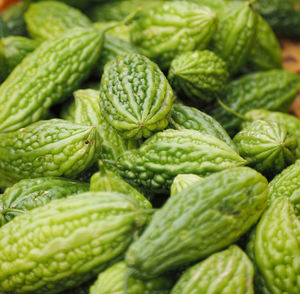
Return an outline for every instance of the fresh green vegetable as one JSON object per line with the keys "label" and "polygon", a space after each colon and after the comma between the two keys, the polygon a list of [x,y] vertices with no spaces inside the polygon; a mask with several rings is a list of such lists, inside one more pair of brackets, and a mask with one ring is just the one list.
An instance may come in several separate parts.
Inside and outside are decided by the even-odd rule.
{"label": "fresh green vegetable", "polygon": [[69,179],[54,177],[40,177],[42,178],[26,179],[20,181],[11,187],[5,190],[1,197],[2,206],[0,212],[0,223],[2,225],[11,220],[16,216],[33,209],[37,207],[43,206],[54,199],[64,198],[65,197],[71,195],[89,191],[89,184],[75,181]]}
{"label": "fresh green vegetable", "polygon": [[103,115],[109,124],[115,128],[121,136],[128,138],[139,139],[142,137],[149,137],[153,133],[164,129],[168,126],[168,121],[173,101],[173,92],[166,78],[157,65],[145,57],[139,54],[133,53],[123,56],[119,56],[107,64],[104,69],[100,87],[100,106],[103,111]]}
{"label": "fresh green vegetable", "polygon": [[174,195],[179,193],[180,192],[185,188],[193,184],[198,181],[203,180],[203,178],[198,176],[194,174],[180,174],[176,176],[173,181],[170,190],[170,196],[174,196]]}
{"label": "fresh green vegetable", "polygon": [[198,181],[167,200],[163,207],[155,213],[149,225],[145,230],[141,237],[130,246],[126,254],[126,262],[135,274],[145,277],[158,276],[165,272],[204,258],[226,247],[234,242],[254,224],[255,224],[266,206],[268,191],[268,182],[261,174],[247,167],[237,167],[228,169],[212,175],[202,181]]}
{"label": "fresh green vegetable", "polygon": [[193,266],[184,272],[172,290],[170,294],[197,294],[201,293],[220,294],[230,293],[235,294],[254,294],[253,283],[254,270],[251,262],[245,253],[236,245],[232,245],[227,249],[221,252],[215,253],[203,261]]}
{"label": "fresh green vegetable", "polygon": [[5,187],[9,186],[21,179],[51,176],[74,176],[90,166],[94,163],[97,146],[99,143],[97,136],[96,128],[92,126],[85,126],[58,119],[52,119],[50,120],[40,121],[14,132],[4,133],[0,133],[0,186]]}

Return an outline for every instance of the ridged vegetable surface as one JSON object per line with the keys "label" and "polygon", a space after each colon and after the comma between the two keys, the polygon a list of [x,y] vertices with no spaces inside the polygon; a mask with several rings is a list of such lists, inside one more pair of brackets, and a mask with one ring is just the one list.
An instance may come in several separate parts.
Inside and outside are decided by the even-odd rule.
{"label": "ridged vegetable surface", "polygon": [[286,293],[293,294],[299,293],[300,289],[300,280],[299,282],[300,267],[299,263],[300,257],[300,245],[299,241],[300,231],[300,223],[295,213],[289,198],[285,197],[280,197],[273,202],[263,215],[251,237],[250,241],[247,246],[247,251],[255,266],[255,284],[257,293],[268,294]]}
{"label": "ridged vegetable surface", "polygon": [[91,177],[90,182],[90,191],[117,192],[125,194],[131,197],[143,208],[148,209],[152,208],[151,203],[146,199],[144,195],[143,195],[133,187],[126,182],[119,176],[114,172],[105,167],[101,161],[98,167],[100,171],[96,173]]}
{"label": "ridged vegetable surface", "polygon": [[123,254],[132,240],[134,230],[145,223],[145,215],[137,208],[136,203],[125,195],[116,193],[94,193],[88,192],[67,198],[54,200],[42,207],[32,210],[25,214],[15,218],[0,229],[0,245],[1,249],[0,258],[0,292],[5,293],[59,293],[65,289],[78,285],[90,279]]}
{"label": "ridged vegetable surface", "polygon": [[37,42],[31,39],[25,37],[17,36],[9,36],[11,37],[1,38],[0,41],[0,81],[3,81],[9,74],[26,56],[37,48],[38,44]]}
{"label": "ridged vegetable surface", "polygon": [[[242,114],[244,114],[252,109],[263,108],[268,110],[281,111],[286,111],[295,98],[298,92],[300,79],[298,75],[282,70],[272,70],[270,71],[259,72],[245,75],[231,82],[228,86],[224,94],[221,98],[224,103],[233,110]],[[232,135],[239,130],[242,120],[221,107],[218,103],[214,103],[207,111]]]}
{"label": "ridged vegetable surface", "polygon": [[[266,120],[275,121],[285,126],[288,132],[296,138],[298,143],[298,147],[296,151],[297,153],[297,158],[300,158],[300,120],[296,116],[286,113],[273,111],[269,111],[265,109],[255,109],[246,113],[245,116],[250,120]],[[248,123],[249,122],[245,122],[243,125]]]}
{"label": "ridged vegetable surface", "polygon": [[73,7],[61,2],[55,1],[43,1],[36,3],[31,3],[28,9],[25,14],[25,19],[28,31],[31,37],[39,41],[43,41],[51,39],[56,37],[60,35],[70,29],[77,27],[88,27],[92,25],[91,21],[79,10]]}
{"label": "ridged vegetable surface", "polygon": [[166,78],[157,65],[144,56],[133,53],[123,56],[119,56],[106,65],[101,79],[100,92],[100,105],[104,116],[108,123],[114,127],[122,137],[138,139],[142,137],[148,137],[154,132],[162,130],[167,127],[170,113],[173,101],[173,92]]}
{"label": "ridged vegetable surface", "polygon": [[237,147],[240,155],[247,160],[248,164],[265,175],[272,177],[279,173],[287,166],[295,162],[296,158],[297,140],[295,137],[288,132],[285,126],[275,121],[271,121],[255,120],[244,128],[235,136],[233,140]]}
{"label": "ridged vegetable surface", "polygon": [[142,11],[137,18],[131,29],[131,41],[138,49],[140,53],[155,61],[162,69],[167,69],[175,56],[181,53],[197,49],[201,50],[205,48],[210,40],[216,29],[216,17],[214,12],[210,9],[206,7],[202,7],[193,3],[181,1],[173,1],[157,5],[153,9]]}
{"label": "ridged vegetable surface", "polygon": [[143,143],[139,149],[125,152],[120,156],[117,162],[117,166],[121,175],[128,181],[134,185],[141,186],[152,189],[152,191],[163,192],[168,192],[173,180],[176,175],[184,173],[191,173],[204,176],[232,167],[245,165],[246,161],[242,158],[231,148],[227,144],[216,138],[210,135],[205,135],[197,131],[191,130],[185,130],[181,131],[173,130],[165,130],[154,135]]}
{"label": "ridged vegetable surface", "polygon": [[253,283],[254,271],[252,263],[244,252],[237,245],[233,245],[221,252],[215,253],[203,261],[193,266],[184,272],[172,290],[170,294],[198,294],[202,293],[217,294],[223,294],[227,293],[236,294],[254,294]]}
{"label": "ridged vegetable surface", "polygon": [[200,105],[209,103],[215,99],[224,89],[229,76],[226,63],[212,52],[207,50],[202,51],[196,50],[198,51],[192,51],[186,52],[176,57],[171,64],[168,76],[169,81],[176,91],[194,101]]}
{"label": "ridged vegetable surface", "polygon": [[80,29],[78,28],[67,32],[59,37],[45,42],[38,47],[35,51],[24,59],[13,71],[0,87],[0,102],[2,109],[0,116],[0,131],[13,131],[39,120],[47,111],[50,106],[66,99],[73,91],[79,87],[80,83],[86,79],[93,68],[100,55],[103,41],[102,35],[96,30],[92,28]]}
{"label": "ridged vegetable surface", "polygon": [[198,181],[203,180],[203,178],[198,176],[194,174],[180,174],[176,176],[173,181],[170,190],[170,196],[173,196],[178,193],[182,191],[182,190]]}
{"label": "ridged vegetable surface", "polygon": [[255,71],[272,70],[270,69],[282,68],[282,61],[281,48],[278,40],[271,27],[263,17],[258,14],[258,24],[256,40],[247,60],[246,67],[248,70]]}
{"label": "ridged vegetable surface", "polygon": [[89,184],[75,181],[68,179],[56,177],[41,177],[43,178],[25,179],[20,181],[11,187],[6,189],[0,198],[2,203],[0,213],[0,223],[2,225],[11,220],[16,216],[33,209],[37,207],[43,206],[47,203],[55,199],[63,198],[70,195],[89,191]]}
{"label": "ridged vegetable surface", "polygon": [[237,167],[228,169],[210,176],[203,180],[193,184],[167,200],[163,207],[155,213],[149,225],[139,239],[130,246],[126,254],[126,262],[137,274],[145,277],[158,276],[164,272],[180,267],[204,258],[226,247],[234,242],[256,222],[265,208],[268,194],[268,182],[261,174],[247,167]]}
{"label": "ridged vegetable surface", "polygon": [[190,129],[200,131],[201,133],[211,135],[223,141],[235,150],[235,145],[230,137],[224,129],[214,118],[203,112],[193,107],[182,105],[174,105],[172,108],[170,126],[178,130]]}
{"label": "ridged vegetable surface", "polygon": [[[90,294],[102,294],[123,293],[125,279],[127,267],[125,262],[123,261],[117,263],[110,267],[99,275],[97,280],[94,285],[90,289]],[[160,277],[148,280],[143,280],[132,277],[129,280],[126,286],[126,294],[169,294],[172,286],[172,282],[170,278],[164,277]]]}
{"label": "ridged vegetable surface", "polygon": [[99,143],[98,157],[102,159],[110,159],[115,160],[125,151],[138,147],[137,141],[133,140],[128,140],[119,135],[117,131],[113,127],[108,124],[104,118],[103,113],[100,108],[99,91],[91,89],[86,89],[84,90],[78,90],[74,92],[75,103],[74,108],[74,114],[73,121],[76,123],[85,125],[96,126],[99,135],[100,145]]}
{"label": "ridged vegetable surface", "polygon": [[21,179],[50,176],[75,176],[94,163],[97,146],[99,144],[97,136],[96,128],[92,126],[84,126],[57,119],[40,121],[14,132],[0,134],[0,186],[9,186]]}
{"label": "ridged vegetable surface", "polygon": [[244,64],[245,63],[249,53],[253,46],[255,41],[257,26],[257,15],[251,8],[249,2],[244,3],[240,3],[237,1],[233,1],[227,3],[224,9],[219,10],[217,15],[219,22],[217,30],[212,39],[211,49],[226,62],[228,70],[231,74],[237,73]]}
{"label": "ridged vegetable surface", "polygon": [[300,212],[300,160],[298,160],[292,165],[291,165],[285,169],[272,180],[269,185],[269,195],[268,200],[270,203],[282,196],[289,197],[295,209],[295,211],[299,216]]}

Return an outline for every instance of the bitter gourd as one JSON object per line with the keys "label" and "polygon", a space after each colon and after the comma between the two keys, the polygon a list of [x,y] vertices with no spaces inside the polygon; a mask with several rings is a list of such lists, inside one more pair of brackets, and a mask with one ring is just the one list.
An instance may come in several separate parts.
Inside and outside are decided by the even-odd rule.
{"label": "bitter gourd", "polygon": [[[300,158],[300,120],[296,117],[287,113],[271,111],[269,111],[265,109],[255,109],[246,113],[244,116],[250,120],[266,120],[275,121],[285,126],[288,132],[296,138],[298,143],[298,147],[296,151],[297,155],[297,158]],[[249,123],[244,121],[243,125],[247,125]]]}
{"label": "bitter gourd", "polygon": [[154,214],[150,223],[139,239],[132,243],[127,252],[125,259],[127,264],[135,274],[146,277],[157,276],[165,272],[204,258],[226,247],[234,242],[252,226],[258,219],[266,206],[268,191],[268,182],[261,174],[247,167],[237,167],[221,171],[193,184],[167,200],[163,207]]}
{"label": "bitter gourd", "polygon": [[138,191],[133,187],[126,182],[119,176],[114,172],[105,167],[102,161],[100,161],[99,166],[100,171],[96,173],[91,177],[90,182],[90,191],[98,191],[113,192],[117,192],[125,194],[135,199],[138,204],[143,208],[148,209],[152,208],[151,203]]}
{"label": "bitter gourd", "polygon": [[[123,293],[125,279],[127,267],[125,262],[122,261],[117,263],[110,267],[99,275],[95,283],[90,289],[90,294],[102,294]],[[126,294],[169,294],[171,288],[173,284],[169,278],[165,277],[160,277],[153,279],[147,280],[143,280],[132,277],[127,281],[126,290]]]}
{"label": "bitter gourd", "polygon": [[236,135],[233,140],[237,147],[240,155],[247,160],[248,164],[260,172],[269,177],[273,177],[287,166],[295,162],[296,158],[297,140],[294,136],[288,133],[284,125],[273,121],[256,120],[249,124]]}
{"label": "bitter gourd", "polygon": [[297,160],[294,164],[290,166],[285,169],[272,180],[269,184],[269,195],[268,199],[270,203],[276,199],[282,196],[288,197],[291,201],[294,206],[296,214],[300,216],[300,160]]}
{"label": "bitter gourd", "polygon": [[119,135],[116,130],[107,123],[103,116],[103,113],[100,108],[99,95],[99,91],[90,89],[86,89],[84,90],[78,90],[74,92],[75,101],[74,110],[74,116],[73,121],[78,124],[82,124],[87,125],[96,126],[99,136],[99,141],[100,141],[98,153],[98,158],[105,159],[115,160],[125,151],[139,147],[137,141],[133,140],[128,140]]}
{"label": "bitter gourd", "polygon": [[[247,74],[233,81],[228,86],[221,101],[233,110],[242,114],[244,114],[252,109],[263,108],[269,110],[286,111],[295,98],[298,92],[300,79],[298,75],[280,69],[274,70]],[[231,113],[224,109],[216,102],[205,110],[211,115],[232,135],[239,131],[242,120]]]}
{"label": "bitter gourd", "polygon": [[194,101],[199,105],[209,103],[217,97],[223,90],[229,76],[226,63],[219,57],[212,52],[207,50],[201,51],[198,50],[194,51],[186,52],[176,57],[172,62],[169,71],[168,78],[171,84],[179,94],[185,96]]}
{"label": "bitter gourd", "polygon": [[[99,22],[93,23],[93,26],[98,29],[101,30],[103,30],[110,27],[109,34],[128,43],[130,43],[130,26],[128,25],[122,24],[118,24],[118,22],[114,21],[109,21],[107,22]],[[116,27],[112,27],[115,25],[117,25]],[[105,35],[108,36],[108,34]]]}
{"label": "bitter gourd", "polygon": [[232,74],[237,73],[239,70],[245,63],[249,53],[253,46],[255,41],[257,26],[257,15],[251,8],[249,2],[243,3],[232,1],[227,3],[224,9],[219,10],[217,15],[218,15],[219,24],[215,34],[213,36],[211,44],[211,49],[226,62],[228,71]]}
{"label": "bitter gourd", "polygon": [[173,181],[170,190],[170,196],[177,194],[183,190],[183,189],[200,180],[203,180],[203,178],[198,176],[194,174],[180,174],[176,176]]}
{"label": "bitter gourd", "polygon": [[98,192],[98,193],[87,192],[70,197],[54,200],[42,207],[37,208],[15,218],[0,229],[0,245],[1,249],[0,258],[0,293],[58,293],[65,289],[81,284],[94,276],[103,270],[124,253],[132,240],[135,229],[143,225],[147,218],[132,199],[123,194]]}
{"label": "bitter gourd", "polygon": [[258,14],[258,21],[257,36],[253,48],[250,52],[249,56],[246,63],[246,69],[249,71],[258,71],[269,70],[278,68],[282,68],[282,59],[281,48],[276,36],[270,26],[264,18]]}
{"label": "bitter gourd", "polygon": [[66,121],[57,119],[40,121],[14,132],[4,133],[0,133],[0,186],[9,186],[21,179],[48,176],[75,176],[94,163],[98,143],[96,128],[92,126],[83,126]]}
{"label": "bitter gourd", "polygon": [[176,175],[184,173],[191,173],[204,176],[232,167],[245,165],[246,161],[224,142],[210,135],[206,135],[194,130],[188,130],[178,131],[169,129],[154,135],[144,142],[139,149],[126,151],[118,158],[117,163],[120,175],[133,185],[140,186],[159,192],[168,193],[173,180]]}
{"label": "bitter gourd", "polygon": [[0,216],[0,223],[2,225],[11,220],[16,216],[33,209],[44,205],[54,199],[63,198],[70,195],[89,191],[89,184],[62,178],[54,177],[41,177],[43,178],[25,179],[20,181],[11,187],[6,189],[1,196],[2,204],[1,202]]}
{"label": "bitter gourd", "polygon": [[300,231],[300,224],[299,220],[295,214],[293,206],[288,197],[280,197],[274,201],[271,205],[265,212],[251,235],[251,239],[247,246],[247,251],[255,266],[255,275],[254,280],[257,293],[268,294],[282,293],[297,294],[300,290],[300,280],[299,282],[300,267],[299,263],[300,257],[300,245],[299,241]]}
{"label": "bitter gourd", "polygon": [[31,37],[39,41],[43,41],[55,38],[70,29],[72,29],[75,27],[90,27],[92,24],[88,17],[84,15],[81,11],[73,7],[61,2],[55,1],[43,1],[36,3],[31,3],[28,9],[25,14],[25,19],[28,31]]}
{"label": "bitter gourd", "polygon": [[189,1],[197,3],[197,4],[207,6],[211,8],[216,11],[217,11],[224,8],[226,5],[228,1],[229,0],[213,0],[215,1],[207,0],[187,0]]}
{"label": "bitter gourd", "polygon": [[105,66],[100,85],[100,104],[103,115],[109,124],[113,126],[119,133],[122,137],[138,139],[142,137],[149,137],[153,132],[165,129],[168,124],[168,120],[173,101],[173,92],[166,78],[157,65],[144,56],[134,53],[120,56],[110,62]]}
{"label": "bitter gourd", "polygon": [[172,290],[170,294],[198,294],[202,293],[217,294],[223,294],[227,293],[236,294],[254,294],[253,283],[254,271],[252,263],[244,252],[237,245],[233,245],[221,252],[213,254],[213,255],[201,262],[193,266],[184,272]]}
{"label": "bitter gourd", "polygon": [[2,82],[10,73],[26,56],[37,48],[38,44],[37,42],[31,39],[25,37],[17,36],[9,36],[11,37],[1,38],[0,41],[0,82]]}
{"label": "bitter gourd", "polygon": [[50,106],[56,103],[61,102],[71,94],[88,76],[99,57],[103,42],[103,37],[96,29],[90,28],[78,28],[67,32],[59,37],[42,43],[36,50],[29,55],[17,66],[0,87],[0,102],[2,109],[0,116],[0,131],[13,131],[39,120],[46,112]]}
{"label": "bitter gourd", "polygon": [[136,22],[132,25],[131,32],[131,41],[138,49],[140,53],[155,61],[162,69],[167,69],[175,56],[181,53],[197,49],[202,50],[207,46],[216,29],[216,17],[214,12],[210,9],[206,7],[202,7],[193,3],[181,1],[168,2],[158,5],[154,8],[146,11],[142,11],[137,17]]}
{"label": "bitter gourd", "polygon": [[214,118],[203,112],[193,107],[182,105],[174,105],[171,111],[171,115],[170,126],[178,130],[190,129],[199,131],[204,134],[212,135],[228,144],[231,148],[236,149],[235,145],[230,137],[224,129]]}

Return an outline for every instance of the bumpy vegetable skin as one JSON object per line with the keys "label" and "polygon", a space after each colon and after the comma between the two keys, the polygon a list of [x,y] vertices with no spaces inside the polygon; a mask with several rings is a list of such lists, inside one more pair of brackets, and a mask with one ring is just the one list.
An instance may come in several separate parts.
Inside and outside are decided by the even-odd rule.
{"label": "bumpy vegetable skin", "polygon": [[212,52],[207,50],[202,51],[196,50],[198,51],[189,51],[178,56],[172,61],[168,76],[170,82],[177,92],[195,101],[198,105],[210,103],[212,101],[224,90],[229,74],[227,71],[227,67],[226,63]]}
{"label": "bumpy vegetable skin", "polygon": [[92,24],[88,17],[84,15],[81,11],[73,7],[61,2],[55,1],[41,1],[43,2],[31,3],[28,9],[25,14],[25,19],[27,27],[29,33],[32,38],[42,42],[46,40],[52,39],[67,31],[76,27],[90,27]]}
{"label": "bumpy vegetable skin", "polygon": [[[125,261],[121,261],[113,265],[103,272],[99,274],[98,278],[95,283],[90,290],[90,294],[101,294],[122,293],[124,289],[124,286],[127,268]],[[173,283],[171,279],[166,277],[160,277],[148,280],[143,280],[132,277],[127,281],[126,290],[126,294],[167,294],[169,293]]]}
{"label": "bumpy vegetable skin", "polygon": [[40,121],[14,132],[0,134],[0,186],[5,187],[9,186],[19,180],[27,178],[33,178],[45,176],[75,176],[94,163],[97,146],[99,143],[97,136],[96,128],[92,126],[84,126],[57,119]]}
{"label": "bumpy vegetable skin", "polygon": [[0,87],[0,103],[2,106],[2,110],[0,114],[0,131],[13,131],[37,121],[47,113],[49,107],[54,104],[65,100],[88,76],[99,57],[102,48],[103,38],[101,34],[96,30],[92,28],[82,29],[78,28],[67,32],[59,37],[45,42],[38,47],[35,51],[24,59],[13,71]]}
{"label": "bumpy vegetable skin", "polygon": [[196,108],[179,104],[172,107],[171,116],[170,126],[175,129],[180,130],[189,129],[198,131],[204,134],[212,135],[228,144],[231,148],[236,149],[236,147],[232,140],[223,127],[212,117]]}
{"label": "bumpy vegetable skin", "polygon": [[299,242],[300,230],[300,224],[299,220],[295,214],[293,206],[288,197],[280,197],[273,202],[263,215],[256,228],[251,234],[251,238],[247,246],[247,251],[255,266],[255,280],[256,291],[263,294],[284,293],[295,294],[300,292],[300,283],[298,278],[300,271],[299,263],[300,255],[300,246]]}
{"label": "bumpy vegetable skin", "polygon": [[117,163],[121,176],[135,186],[142,186],[153,191],[159,192],[168,193],[173,180],[176,175],[184,173],[191,173],[204,176],[232,167],[245,165],[246,161],[242,158],[231,148],[227,144],[212,136],[203,134],[197,131],[191,130],[185,130],[181,131],[173,130],[165,130],[154,135],[143,143],[139,149],[125,152],[118,158]]}
{"label": "bumpy vegetable skin", "polygon": [[252,263],[244,252],[237,245],[233,245],[221,252],[212,255],[203,261],[193,266],[184,272],[172,290],[170,294],[201,294],[199,293],[222,294],[228,293],[237,294],[254,294],[253,283],[254,271]]}
{"label": "bumpy vegetable skin", "polygon": [[180,174],[176,176],[173,181],[170,190],[170,196],[174,196],[176,194],[180,192],[185,188],[193,184],[198,181],[203,180],[203,178],[198,176],[194,174]]}
{"label": "bumpy vegetable skin", "polygon": [[122,255],[132,241],[134,230],[143,225],[146,219],[133,200],[122,194],[114,193],[94,193],[88,192],[67,198],[54,200],[42,207],[37,208],[15,218],[0,229],[0,245],[1,249],[0,258],[0,291],[6,293],[58,293],[66,289],[80,284],[90,279]]}
{"label": "bumpy vegetable skin", "polygon": [[287,131],[286,127],[283,125],[274,121],[255,120],[244,128],[235,136],[233,140],[237,147],[240,155],[248,161],[248,164],[266,176],[273,177],[287,166],[295,162],[296,158],[297,139]]}
{"label": "bumpy vegetable skin", "polygon": [[197,182],[167,200],[163,207],[155,213],[149,225],[145,230],[141,237],[130,246],[126,254],[126,262],[137,274],[145,277],[158,276],[164,272],[186,265],[206,257],[233,243],[257,221],[266,206],[268,191],[268,182],[261,174],[247,167],[238,167],[225,170],[207,177],[205,180]]}
{"label": "bumpy vegetable skin", "polygon": [[155,61],[162,69],[168,69],[173,58],[181,53],[197,49],[201,50],[207,47],[210,40],[216,29],[217,23],[215,13],[209,8],[199,6],[193,3],[181,1],[170,1],[157,6],[153,9],[142,11],[138,16],[136,21],[131,28],[131,41],[138,49],[140,53]]}
{"label": "bumpy vegetable skin", "polygon": [[103,115],[109,124],[115,128],[121,136],[128,138],[139,139],[142,137],[148,137],[153,133],[165,129],[168,124],[168,120],[173,101],[173,92],[166,78],[157,65],[144,56],[134,53],[123,56],[119,56],[106,65],[101,79],[100,90],[100,106],[103,111]]}
{"label": "bumpy vegetable skin", "polygon": [[63,198],[71,195],[89,191],[89,184],[75,181],[68,179],[56,177],[41,177],[43,178],[25,179],[20,181],[11,187],[6,189],[1,196],[0,224],[2,225],[11,220],[16,216],[33,209],[37,207],[43,206],[47,203],[55,199]]}
{"label": "bumpy vegetable skin", "polygon": [[[233,110],[242,114],[244,114],[253,109],[262,108],[275,111],[286,111],[294,100],[298,92],[300,79],[298,75],[282,70],[272,70],[270,71],[258,72],[245,75],[231,82],[228,86],[224,94],[221,98],[224,104],[225,104]],[[221,107],[218,103],[214,103],[212,106],[207,108],[207,112],[213,116],[227,131],[231,135],[235,134],[240,128],[242,120]]]}

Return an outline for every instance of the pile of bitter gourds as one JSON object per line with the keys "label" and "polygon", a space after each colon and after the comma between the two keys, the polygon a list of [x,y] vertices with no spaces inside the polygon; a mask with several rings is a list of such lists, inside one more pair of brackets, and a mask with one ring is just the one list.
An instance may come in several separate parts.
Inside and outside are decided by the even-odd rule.
{"label": "pile of bitter gourds", "polygon": [[172,294],[300,294],[300,120],[286,112],[299,91],[300,77],[282,69],[281,51],[276,34],[295,35],[300,32],[300,0],[254,1],[200,0],[180,1],[144,0],[36,1],[25,0],[4,10],[0,15],[0,190],[0,293]]}

